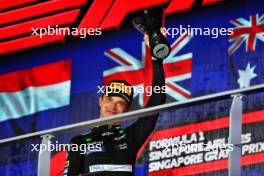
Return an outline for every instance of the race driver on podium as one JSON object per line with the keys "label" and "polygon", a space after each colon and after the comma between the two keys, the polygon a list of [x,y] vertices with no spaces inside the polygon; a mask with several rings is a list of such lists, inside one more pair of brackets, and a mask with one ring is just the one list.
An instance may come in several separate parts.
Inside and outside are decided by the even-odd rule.
{"label": "race driver on podium", "polygon": [[[93,128],[91,132],[87,134],[77,136],[72,139],[71,143],[79,145],[83,144],[95,146],[97,150],[90,151],[88,147],[86,154],[82,154],[77,151],[69,151],[67,155],[67,159],[64,171],[64,175],[71,176],[75,176],[79,175],[86,176],[134,176],[134,166],[136,159],[137,152],[153,130],[155,126],[158,117],[158,113],[154,115],[141,118],[131,125],[124,129],[118,124],[107,125]],[[134,19],[133,23],[135,27],[144,33],[144,37],[146,44],[150,49],[152,56],[152,87],[159,86],[161,89],[165,84],[163,65],[162,60],[170,54],[170,46],[165,37],[165,31],[161,28],[163,16],[163,9],[159,8],[154,9],[144,10],[141,15]],[[112,80],[107,85],[103,95],[99,100],[100,112],[100,118],[107,118],[111,116],[129,111],[130,107],[132,103],[134,90],[130,84],[124,80]],[[161,92],[155,93],[152,88],[152,94],[146,106],[146,107],[150,107],[163,104],[165,103],[165,94]]]}

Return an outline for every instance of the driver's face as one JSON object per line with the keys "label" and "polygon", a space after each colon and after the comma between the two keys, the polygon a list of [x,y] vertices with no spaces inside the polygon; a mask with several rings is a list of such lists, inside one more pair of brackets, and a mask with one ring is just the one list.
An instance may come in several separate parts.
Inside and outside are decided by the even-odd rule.
{"label": "driver's face", "polygon": [[103,118],[118,114],[125,112],[127,112],[129,107],[125,99],[118,96],[108,96],[104,95],[102,98],[101,96],[99,100],[100,112],[100,118]]}

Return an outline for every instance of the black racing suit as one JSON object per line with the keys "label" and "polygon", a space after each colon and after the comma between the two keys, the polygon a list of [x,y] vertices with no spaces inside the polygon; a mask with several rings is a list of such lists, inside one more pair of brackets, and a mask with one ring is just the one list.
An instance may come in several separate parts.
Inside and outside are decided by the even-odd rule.
{"label": "black racing suit", "polygon": [[[92,176],[130,176],[134,175],[134,168],[137,152],[153,130],[155,126],[158,116],[156,113],[153,117],[144,117],[139,119],[133,124],[124,129],[119,126],[109,125],[93,128],[89,134],[76,136],[71,141],[72,144],[76,144],[79,146],[82,144],[88,146],[88,149],[86,153],[79,151],[69,151],[64,171],[64,175],[73,176],[79,175]],[[153,78],[152,87],[157,86],[161,87],[165,86],[164,72],[162,62],[160,61],[152,60],[153,74]],[[165,103],[165,98],[164,91],[160,91],[164,93],[157,93],[153,92],[148,102],[147,107],[158,105]]]}

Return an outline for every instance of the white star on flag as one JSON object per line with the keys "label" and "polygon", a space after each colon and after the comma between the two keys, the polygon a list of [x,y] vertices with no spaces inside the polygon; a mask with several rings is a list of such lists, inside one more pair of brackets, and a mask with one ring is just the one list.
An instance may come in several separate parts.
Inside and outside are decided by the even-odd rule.
{"label": "white star on flag", "polygon": [[258,75],[255,73],[254,72],[256,66],[253,66],[251,69],[250,63],[248,63],[246,69],[247,70],[238,70],[239,74],[239,79],[237,80],[240,86],[240,88],[246,88],[250,86],[250,83],[251,79],[255,78]]}

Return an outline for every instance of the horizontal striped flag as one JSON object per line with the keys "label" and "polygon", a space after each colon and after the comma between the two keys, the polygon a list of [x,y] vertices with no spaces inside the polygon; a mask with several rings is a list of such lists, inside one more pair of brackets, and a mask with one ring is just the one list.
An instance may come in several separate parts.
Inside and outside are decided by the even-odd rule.
{"label": "horizontal striped flag", "polygon": [[49,64],[38,66],[28,69],[4,74],[0,75],[0,122],[5,121],[11,119],[15,119],[41,111],[60,107],[68,105],[70,100],[71,71],[71,60],[66,60]]}

